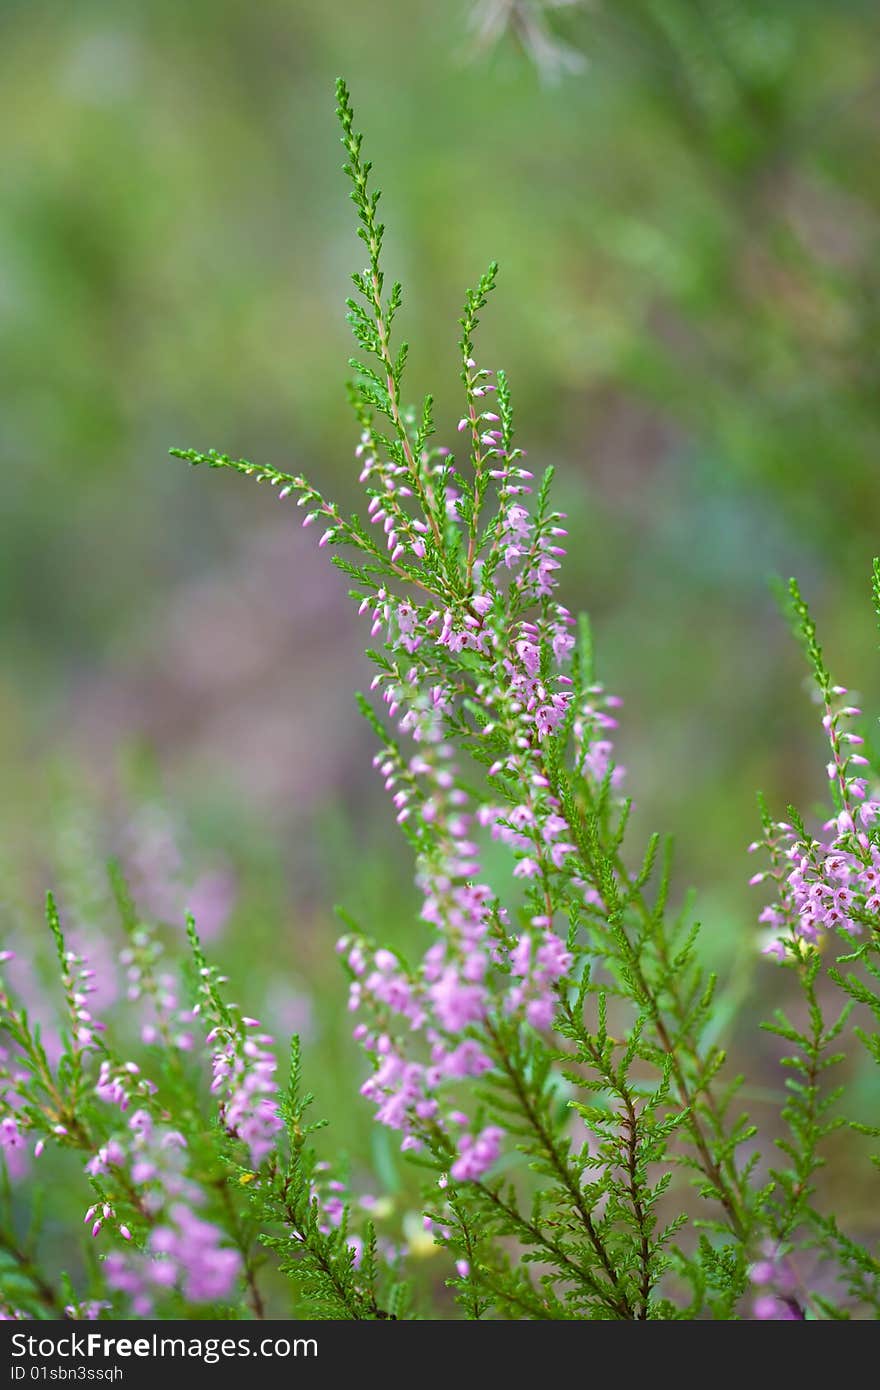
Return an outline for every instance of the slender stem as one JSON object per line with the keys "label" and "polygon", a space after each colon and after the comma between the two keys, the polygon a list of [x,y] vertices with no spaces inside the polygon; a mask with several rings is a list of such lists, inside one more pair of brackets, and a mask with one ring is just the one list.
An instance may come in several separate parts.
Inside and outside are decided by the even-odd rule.
{"label": "slender stem", "polygon": [[480,428],[473,396],[468,388],[468,414],[473,446],[474,488],[474,500],[470,523],[466,563],[465,592],[469,594],[471,589],[478,534],[479,504],[484,458],[480,446]]}
{"label": "slender stem", "polygon": [[591,1245],[605,1272],[616,1297],[617,1306],[624,1311],[624,1316],[628,1318],[633,1315],[627,1296],[621,1287],[618,1275],[592,1219],[591,1214],[583,1199],[583,1193],[559,1153],[558,1147],[546,1128],[529,1095],[520,1073],[512,1063],[491,1021],[487,1025],[487,1030],[495,1043],[497,1055],[502,1067],[512,1084],[525,1116],[537,1135],[560,1181],[572,1200]]}
{"label": "slender stem", "polygon": [[483,1281],[500,1302],[513,1304],[523,1311],[524,1319],[535,1320],[557,1320],[557,1315],[550,1304],[543,1302],[536,1296],[536,1302],[532,1303],[525,1296],[506,1285],[502,1285],[489,1274],[484,1273],[482,1277]]}
{"label": "slender stem", "polygon": [[[709,1085],[691,1090],[681,1060],[681,1050],[686,1051],[698,1066],[701,1060],[693,1045],[684,1037],[676,1044],[669,1034],[656,993],[647,980],[641,960],[630,944],[629,963],[646,1000],[661,1046],[670,1060],[682,1103],[688,1110],[688,1126],[697,1149],[703,1170],[715,1188],[733,1231],[739,1239],[745,1239],[746,1229],[740,1210],[739,1178],[731,1157],[727,1159],[728,1174],[727,1178],[713,1156],[696,1109],[697,1096],[702,1095],[712,1116],[717,1133],[723,1132],[722,1120]],[[644,919],[653,928],[653,936],[664,965],[668,969],[668,954],[662,934],[656,930],[656,920],[641,892],[636,890],[619,856],[615,855],[615,866],[624,879]],[[683,1007],[677,992],[669,986],[669,991],[678,1021],[683,1021]]]}
{"label": "slender stem", "polygon": [[379,246],[372,234],[370,244],[371,258],[373,263],[370,282],[373,294],[373,307],[380,348],[380,356],[386,375],[386,382],[392,418],[424,513],[430,524],[435,543],[442,549],[442,537],[435,513],[425,492],[421,472],[414,455],[411,442],[400,412],[397,387],[394,377],[394,369],[390,351],[388,331],[383,309],[377,265]]}
{"label": "slender stem", "polygon": [[265,1306],[256,1276],[256,1269],[251,1245],[232,1198],[225,1178],[219,1178],[215,1185],[219,1192],[227,1215],[230,1233],[233,1237],[242,1257],[245,1279],[248,1291],[248,1296],[256,1319],[264,1320],[266,1316]]}
{"label": "slender stem", "polygon": [[630,1093],[622,1090],[621,1095],[626,1110],[627,1184],[640,1237],[640,1250],[641,1280],[640,1284],[641,1306],[638,1313],[639,1320],[647,1320],[650,1301],[651,1285],[650,1246],[648,1221],[639,1190],[637,1175],[638,1163],[637,1134],[637,1117]]}
{"label": "slender stem", "polygon": [[628,1320],[632,1317],[631,1309],[621,1304],[614,1296],[614,1291],[595,1279],[589,1270],[572,1259],[563,1247],[516,1208],[502,1198],[499,1193],[484,1183],[478,1181],[473,1184],[519,1231],[530,1238],[531,1242],[545,1249],[558,1265],[570,1271],[573,1280],[585,1286],[623,1319]]}
{"label": "slender stem", "polygon": [[352,1299],[349,1291],[340,1279],[333,1262],[328,1259],[321,1243],[308,1243],[306,1226],[298,1218],[295,1208],[288,1198],[284,1198],[284,1211],[297,1244],[307,1246],[308,1250],[330,1282],[339,1301],[352,1320],[363,1320],[363,1313],[359,1302]]}
{"label": "slender stem", "polygon": [[464,1212],[460,1208],[457,1212],[460,1227],[464,1237],[469,1274],[468,1279],[468,1293],[472,1320],[480,1320],[482,1314],[476,1289],[469,1276],[473,1270],[476,1260],[476,1247],[473,1240],[471,1230]]}

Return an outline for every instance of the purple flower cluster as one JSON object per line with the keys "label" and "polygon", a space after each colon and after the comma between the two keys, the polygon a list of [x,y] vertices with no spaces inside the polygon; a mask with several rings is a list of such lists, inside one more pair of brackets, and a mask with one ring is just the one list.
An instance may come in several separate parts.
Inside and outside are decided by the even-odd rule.
{"label": "purple flower cluster", "polygon": [[[204,1189],[187,1173],[187,1142],[184,1136],[141,1105],[128,1117],[127,1113],[134,1098],[153,1095],[156,1087],[142,1078],[134,1062],[118,1068],[103,1065],[95,1092],[108,1104],[117,1106],[127,1121],[86,1164],[86,1170],[97,1184],[119,1190],[149,1232],[145,1250],[112,1251],[103,1261],[109,1288],[127,1296],[136,1315],[147,1316],[152,1312],[156,1293],[177,1289],[189,1303],[211,1302],[228,1295],[237,1278],[242,1263],[237,1251],[223,1246],[223,1232],[196,1213],[208,1201]],[[107,1223],[127,1242],[133,1234],[119,1219],[113,1203],[105,1201],[92,1204],[83,1218],[96,1238]]]}
{"label": "purple flower cluster", "polygon": [[93,1204],[87,1210],[84,1217],[84,1224],[91,1225],[92,1238],[97,1237],[106,1221],[113,1223],[123,1239],[127,1241],[132,1239],[131,1232],[127,1226],[117,1220],[117,1214],[113,1206],[107,1202]]}
{"label": "purple flower cluster", "polygon": [[196,1201],[203,1200],[199,1188],[186,1178],[183,1157],[187,1144],[183,1134],[165,1124],[157,1123],[147,1109],[139,1108],[128,1118],[126,1127],[106,1142],[86,1164],[86,1170],[94,1179],[112,1175],[114,1169],[125,1173],[133,1186],[139,1190],[139,1201],[142,1212],[154,1216],[169,1197],[183,1196]]}
{"label": "purple flower cluster", "polygon": [[823,931],[834,930],[859,934],[865,921],[880,921],[880,849],[872,832],[880,810],[880,801],[870,796],[867,781],[860,771],[868,762],[857,750],[864,740],[847,728],[849,721],[862,713],[856,706],[838,703],[848,694],[844,687],[833,686],[826,701],[822,721],[832,752],[827,768],[838,810],[823,826],[821,838],[804,838],[795,827],[785,821],[769,825],[765,837],[749,846],[751,851],[763,849],[769,854],[770,868],[753,876],[750,883],[773,882],[776,899],[762,910],[759,919],[772,936],[764,951],[783,961],[789,955],[799,956],[805,945],[816,945]]}
{"label": "purple flower cluster", "polygon": [[445,1081],[481,1075],[491,1064],[479,1032],[488,1009],[487,974],[498,949],[489,940],[492,925],[491,892],[478,878],[480,869],[476,845],[470,837],[472,818],[466,808],[467,796],[456,784],[456,767],[438,724],[428,728],[429,739],[407,763],[392,747],[377,758],[401,819],[414,815],[431,828],[430,849],[419,860],[417,882],[423,897],[422,917],[438,934],[417,971],[408,971],[392,952],[383,949],[370,953],[360,942],[341,941],[352,976],[350,1007],[367,1011],[371,1021],[359,1023],[354,1034],[375,1057],[375,1070],[361,1091],[377,1105],[377,1120],[403,1133],[405,1148],[419,1147],[419,1130],[439,1117],[438,1087]]}
{"label": "purple flower cluster", "polygon": [[460,1182],[479,1180],[498,1159],[504,1135],[503,1130],[496,1126],[488,1126],[475,1136],[467,1134],[463,1136],[459,1144],[459,1156],[452,1165],[450,1172],[453,1179]]}
{"label": "purple flower cluster", "polygon": [[[47,1114],[45,1119],[32,1107],[28,1108],[26,1096],[30,1075],[18,1045],[13,1041],[9,1046],[0,1046],[0,1154],[9,1178],[14,1181],[22,1179],[29,1169],[28,1146],[28,1133],[35,1128],[40,1135],[34,1147],[34,1156],[39,1157],[45,1146],[44,1133],[50,1133],[62,1138],[66,1133],[65,1127]],[[17,1033],[22,1035],[25,1030],[25,1013],[15,1005],[7,992],[5,982],[0,979],[0,1014],[4,1014]],[[8,965],[15,960],[13,951],[5,950],[0,953],[0,965]]]}
{"label": "purple flower cluster", "polygon": [[[373,494],[367,511],[374,526],[381,526],[385,537],[385,545],[391,561],[395,563],[406,553],[419,560],[425,556],[425,537],[430,529],[424,519],[411,517],[404,504],[413,496],[413,489],[407,482],[408,469],[405,464],[382,459],[371,432],[365,428],[355,454],[361,464],[360,481],[370,486]],[[436,477],[443,472],[445,460],[441,457],[428,476]],[[305,516],[304,525],[308,524],[313,514]],[[330,538],[326,532],[324,539]]]}
{"label": "purple flower cluster", "polygon": [[[94,1239],[112,1237],[125,1243],[102,1260],[110,1290],[127,1296],[135,1315],[149,1316],[162,1292],[176,1291],[189,1303],[209,1303],[227,1297],[238,1279],[243,1260],[238,1248],[230,1248],[223,1226],[210,1221],[215,1196],[201,1151],[195,1168],[187,1136],[177,1127],[160,1088],[134,1060],[120,1060],[98,1037],[105,1029],[86,1005],[96,990],[95,974],[77,953],[65,949],[54,904],[49,918],[56,928],[68,1014],[71,1020],[64,1065],[55,1074],[28,1030],[25,1016],[0,990],[0,1006],[14,1042],[0,1053],[0,1143],[4,1159],[24,1153],[29,1130],[39,1135],[34,1151],[38,1158],[49,1137],[85,1153],[84,1169],[95,1195],[82,1218]],[[235,1006],[225,1007],[216,988],[225,978],[207,966],[202,969],[200,999],[192,1011],[181,1006],[176,975],[157,969],[163,951],[147,926],[136,928],[121,956],[128,999],[140,1016],[142,1042],[160,1045],[159,1062],[172,1069],[176,1084],[185,1080],[179,1054],[195,1049],[194,1022],[204,1025],[213,1063],[213,1090],[226,1131],[244,1144],[255,1167],[273,1147],[282,1123],[277,1106],[276,1060],[256,1019],[241,1017]],[[104,1303],[71,1304],[70,1317],[99,1317]]]}
{"label": "purple flower cluster", "polygon": [[[612,767],[610,738],[617,702],[595,685],[576,697],[569,665],[575,644],[572,614],[552,597],[565,534],[558,512],[532,516],[526,503],[531,478],[498,415],[474,404],[496,388],[470,358],[466,364],[470,414],[459,425],[471,429],[473,469],[489,473],[497,487],[498,509],[484,546],[474,544],[474,519],[464,520],[454,463],[447,449],[426,451],[410,467],[386,458],[368,429],[358,448],[372,522],[383,526],[391,565],[425,560],[427,536],[439,535],[438,508],[446,526],[459,525],[468,554],[465,593],[456,580],[431,577],[428,603],[393,593],[387,581],[361,599],[375,636],[383,632],[390,657],[373,681],[399,731],[417,745],[412,755],[390,742],[375,758],[400,822],[415,839],[423,918],[435,935],[417,967],[409,968],[390,951],[347,937],[339,943],[351,973],[350,1008],[362,1015],[354,1034],[372,1057],[375,1069],[361,1090],[374,1103],[378,1121],[400,1132],[404,1149],[421,1148],[432,1130],[442,1132],[457,1154],[450,1169],[463,1180],[483,1175],[499,1156],[503,1133],[495,1125],[473,1134],[455,1099],[456,1084],[478,1077],[493,1066],[493,1009],[539,1031],[551,1028],[559,985],[571,969],[572,955],[554,928],[555,905],[564,894],[582,909],[600,907],[595,888],[577,876],[575,840],[547,772],[547,742],[564,728],[573,748],[576,772],[596,789],[607,781],[615,790],[623,772]],[[473,706],[482,712],[473,732],[508,748],[488,769],[491,786],[504,800],[485,800],[465,788],[449,732]],[[514,855],[513,875],[525,887],[527,928],[518,932],[488,885],[481,865],[480,830],[507,845]],[[299,501],[309,507],[306,523],[320,515],[332,521],[321,540],[353,540],[334,510],[308,487]],[[414,497],[425,519],[414,520],[405,507]]]}
{"label": "purple flower cluster", "polygon": [[180,1006],[177,977],[169,971],[156,971],[163,952],[162,946],[148,930],[140,928],[133,933],[132,944],[121,953],[120,960],[126,975],[126,997],[132,1003],[141,1003],[141,1041],[148,1045],[160,1043],[175,1050],[186,1052],[193,1050],[195,1040],[192,1028],[195,1016],[191,1010]]}
{"label": "purple flower cluster", "polygon": [[216,1097],[221,1120],[228,1134],[247,1147],[252,1165],[256,1168],[275,1146],[277,1136],[283,1125],[278,1106],[277,1060],[272,1050],[273,1037],[259,1030],[261,1026],[257,1019],[242,1015],[235,1005],[222,1006],[215,987],[225,979],[212,967],[202,965],[200,973],[199,998],[192,1012],[208,1027],[205,1042],[212,1050],[212,1069],[211,1092]]}
{"label": "purple flower cluster", "polygon": [[[206,1041],[214,1047],[211,1090],[217,1096],[221,1118],[228,1132],[246,1145],[252,1164],[256,1168],[275,1146],[276,1137],[283,1125],[278,1109],[278,1087],[275,1078],[277,1060],[269,1048],[273,1040],[269,1034],[252,1032],[244,1037],[238,1029],[218,1025],[208,1033]],[[258,1020],[246,1018],[242,1022],[249,1031],[259,1028]]]}
{"label": "purple flower cluster", "polygon": [[25,1137],[21,1130],[14,1114],[9,1114],[0,1119],[0,1147],[6,1155],[24,1147],[26,1143]]}
{"label": "purple flower cluster", "polygon": [[559,938],[546,929],[538,945],[529,934],[521,935],[510,957],[512,973],[523,982],[509,991],[504,1004],[511,1011],[523,1006],[526,1018],[533,1027],[543,1030],[550,1028],[555,1010],[554,985],[566,975],[572,963],[572,957]]}
{"label": "purple flower cluster", "polygon": [[112,1305],[109,1301],[91,1299],[65,1305],[64,1312],[67,1319],[74,1320],[90,1321],[98,1320],[103,1312],[109,1311]]}
{"label": "purple flower cluster", "polygon": [[153,1312],[155,1297],[176,1288],[190,1304],[217,1302],[229,1296],[238,1278],[242,1264],[240,1252],[223,1244],[224,1234],[218,1227],[198,1217],[186,1203],[176,1202],[170,1206],[165,1221],[151,1230],[145,1252],[113,1252],[105,1258],[104,1267],[109,1288],[127,1295],[134,1313],[145,1318]]}
{"label": "purple flower cluster", "polygon": [[752,1306],[753,1315],[756,1320],[804,1320],[803,1310],[796,1296],[797,1282],[791,1263],[772,1242],[765,1245],[761,1258],[752,1265],[749,1271],[750,1282],[756,1291]]}
{"label": "purple flower cluster", "polygon": [[66,950],[62,964],[62,983],[67,1000],[72,1028],[71,1049],[76,1056],[96,1047],[96,1034],[105,1031],[105,1025],[94,1018],[88,1006],[88,999],[95,991],[95,970],[90,967],[82,956],[72,950]]}

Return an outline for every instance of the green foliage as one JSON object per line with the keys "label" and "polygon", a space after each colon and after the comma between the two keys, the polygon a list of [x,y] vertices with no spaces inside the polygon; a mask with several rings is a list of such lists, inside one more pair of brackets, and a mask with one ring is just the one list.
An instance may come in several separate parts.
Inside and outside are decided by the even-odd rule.
{"label": "green foliage", "polygon": [[405,1283],[387,1276],[387,1267],[378,1254],[375,1227],[367,1220],[357,1247],[349,1242],[350,1207],[347,1203],[339,1224],[328,1228],[315,1188],[316,1156],[308,1140],[323,1127],[323,1122],[310,1122],[305,1118],[313,1100],[311,1093],[301,1094],[302,1079],[299,1040],[294,1038],[291,1045],[290,1080],[281,1108],[288,1138],[289,1156],[283,1165],[273,1158],[263,1181],[251,1188],[255,1219],[264,1232],[279,1227],[283,1234],[263,1234],[262,1243],[277,1254],[281,1271],[292,1278],[309,1317],[351,1320],[380,1320],[406,1317],[408,1292]]}
{"label": "green foliage", "polygon": [[[730,1109],[742,1078],[723,1079],[724,1051],[704,1038],[713,1017],[717,980],[703,973],[695,952],[698,925],[669,912],[670,855],[667,847],[655,890],[660,838],[652,836],[635,871],[623,851],[631,804],[612,795],[611,768],[599,781],[587,773],[589,736],[574,740],[575,714],[593,690],[590,631],[584,623],[573,668],[575,689],[565,720],[545,738],[540,774],[573,839],[567,858],[529,890],[532,912],[566,916],[572,975],[559,991],[553,1042],[495,1011],[477,1033],[492,1065],[478,1084],[477,1128],[488,1117],[515,1139],[524,1177],[518,1182],[469,1174],[468,1181],[454,1181],[456,1149],[444,1127],[430,1122],[420,1132],[447,1198],[443,1210],[428,1214],[459,1261],[455,1297],[467,1316],[638,1318],[688,1316],[734,1317],[747,1287],[749,1265],[763,1249],[780,1284],[777,1301],[795,1316],[836,1315],[836,1303],[819,1290],[813,1300],[787,1293],[785,1262],[797,1245],[828,1247],[830,1227],[812,1206],[824,1143],[845,1123],[837,1111],[841,1088],[826,1089],[825,1073],[845,1055],[829,1049],[845,1032],[850,1008],[826,1026],[816,985],[822,962],[814,950],[797,957],[810,1027],[798,1030],[781,1010],[768,1028],[789,1043],[787,1097],[779,1117],[789,1136],[775,1141],[788,1162],[760,1180],[755,1125]],[[456,507],[467,554],[438,508],[452,475],[441,466],[438,490],[429,483],[427,443],[433,424],[428,399],[414,450],[399,398],[405,347],[392,359],[388,330],[402,298],[399,286],[383,301],[382,233],[346,85],[337,89],[349,179],[370,264],[353,279],[365,304],[349,301],[350,321],[359,344],[380,366],[360,367],[353,398],[369,452],[385,450],[420,504],[426,537],[417,571],[377,560],[384,579],[410,579],[440,603],[472,605],[478,567],[501,646],[535,601],[526,583],[495,589],[499,539],[506,524],[504,492],[482,535],[478,519],[488,491],[488,460],[500,440],[507,463],[516,460],[508,379],[498,376],[498,436],[484,433],[473,335],[495,281],[496,264],[467,295],[460,344],[471,466]],[[480,706],[482,662],[460,650],[453,656],[439,644],[431,658],[461,703],[445,715],[446,730],[485,768],[501,809],[497,824],[513,833],[524,788],[507,772],[514,725],[485,719]],[[794,580],[789,589],[792,615],[828,711],[835,694],[809,611]],[[308,1256],[310,1269],[330,1308],[360,1307],[355,1287],[335,1271],[333,1251]],[[371,657],[399,700],[412,697],[390,641]],[[534,511],[535,547],[558,519],[549,503],[552,468],[539,486]],[[669,1205],[678,1171],[691,1172],[700,1204],[696,1211]],[[405,777],[403,756],[365,701],[361,703],[399,779]],[[417,853],[432,863],[433,826],[405,829]],[[829,978],[862,1004],[872,997],[861,983],[831,970]],[[674,1276],[691,1286],[690,1304],[675,1304],[664,1291]],[[540,648],[541,679],[553,679],[553,656],[546,640]],[[407,527],[390,498],[367,487],[398,526]],[[317,1228],[299,1208],[300,1241],[315,1242]],[[623,1008],[621,1037],[609,1033],[609,1004]],[[502,950],[514,944],[497,908],[494,928]],[[705,1232],[689,1250],[681,1236],[695,1220]],[[375,411],[391,421],[391,438],[372,430]],[[519,1265],[505,1257],[505,1240],[522,1249]],[[576,1145],[570,1132],[575,1114],[587,1136]],[[803,822],[792,812],[798,835],[807,840]],[[772,826],[764,810],[765,830],[772,851]],[[367,572],[356,571],[361,584],[375,583]],[[334,525],[331,543],[348,539]]]}
{"label": "green foliage", "polygon": [[[361,696],[426,898],[425,920],[446,927],[454,954],[417,965],[355,931],[342,943],[384,1110],[397,1097],[378,1082],[387,1060],[424,1077],[458,1045],[476,1049],[480,1065],[443,1076],[388,1120],[424,1177],[423,1208],[434,1239],[456,1269],[447,1282],[464,1317],[625,1320],[743,1317],[752,1285],[770,1288],[776,1316],[836,1318],[877,1312],[878,1264],[868,1245],[842,1232],[821,1182],[827,1147],[846,1126],[843,1090],[825,1075],[845,1062],[851,1035],[880,1063],[878,995],[877,914],[867,907],[840,934],[850,950],[830,966],[791,913],[781,981],[796,975],[806,1022],[781,1007],[767,1028],[787,1045],[785,1099],[765,1131],[738,1110],[742,1086],[715,1037],[718,982],[697,956],[698,923],[671,902],[671,847],[655,834],[633,851],[630,800],[621,797],[603,733],[610,725],[585,621],[567,674],[568,615],[552,595],[561,514],[551,509],[552,468],[545,469],[529,516],[512,498],[523,495],[507,376],[497,376],[497,413],[483,408],[488,375],[473,359],[475,329],[495,282],[495,262],[466,297],[460,336],[467,470],[433,446],[433,397],[416,414],[402,400],[408,345],[392,346],[392,328],[403,298],[397,282],[386,293],[378,203],[345,82],[337,83],[338,113],[366,268],[354,274],[347,315],[360,351],[349,392],[360,430],[370,516],[384,518],[384,546],[357,515],[347,519],[306,478],[211,451],[172,450],[191,464],[231,470],[267,482],[324,525],[321,544],[354,548],[358,562],[334,556],[386,638],[374,652],[375,687],[420,747],[413,758]],[[115,869],[112,887],[129,944],[124,958],[135,997],[153,1002],[159,1022],[144,1039],[144,1069],[97,1031],[83,1006],[81,961],[68,951],[53,898],[48,900],[69,1023],[54,1065],[24,1012],[4,997],[2,1020],[23,1078],[3,1064],[12,1130],[45,1134],[89,1161],[96,1238],[106,1220],[129,1242],[144,1280],[170,1256],[168,1226],[156,1225],[157,1181],[111,1153],[120,1129],[112,1105],[136,1097],[145,1120],[185,1150],[183,1175],[237,1272],[234,1294],[197,1295],[194,1271],[175,1268],[157,1298],[162,1314],[265,1315],[261,1278],[267,1251],[297,1313],[332,1319],[389,1320],[431,1311],[414,1287],[413,1254],[381,1240],[349,1177],[321,1160],[295,1039],[287,1088],[279,1095],[261,1026],[225,997],[225,977],[208,961],[190,917],[188,989],[214,1075],[210,1092],[190,1044],[182,1044],[160,945]],[[808,608],[792,580],[791,609],[823,698],[832,745],[841,836],[834,844],[868,868],[879,832],[859,836],[847,799],[853,786],[832,683]],[[48,1280],[11,1224],[0,1229],[12,1307],[40,1317],[74,1295],[71,1285]],[[450,790],[449,807],[478,806],[513,851],[519,885],[477,885],[478,856],[441,799]],[[832,855],[792,812],[790,850],[821,878]],[[481,1006],[450,1025],[437,1002],[438,978],[454,992],[480,993]],[[773,878],[784,897],[789,882],[772,820],[763,812]],[[482,952],[476,966],[461,917],[475,910]],[[788,1268],[813,1255],[820,1271],[790,1282]],[[824,1015],[829,990],[849,996],[830,1025]],[[452,770],[437,760],[454,746],[468,761]],[[657,27],[681,42],[673,6]],[[113,1296],[134,1292],[110,1272]],[[392,977],[403,1005],[379,990]],[[878,1129],[857,1120],[850,1128],[875,1138]],[[479,887],[478,908],[460,906]],[[783,1160],[769,1161],[770,1136]]]}

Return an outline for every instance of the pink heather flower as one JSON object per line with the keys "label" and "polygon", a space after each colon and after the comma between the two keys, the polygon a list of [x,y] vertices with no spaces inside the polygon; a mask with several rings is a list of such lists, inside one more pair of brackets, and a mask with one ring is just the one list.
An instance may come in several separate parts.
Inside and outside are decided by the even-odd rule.
{"label": "pink heather flower", "polygon": [[235,1283],[241,1267],[241,1257],[237,1250],[219,1245],[224,1236],[218,1228],[199,1219],[182,1203],[172,1209],[172,1218],[178,1227],[179,1235],[172,1249],[166,1253],[172,1260],[176,1260],[182,1279],[184,1296],[191,1302],[197,1303],[213,1301],[227,1297]]}
{"label": "pink heather flower", "polygon": [[126,1162],[127,1154],[118,1141],[111,1139],[107,1144],[101,1147],[98,1151],[85,1165],[85,1171],[91,1176],[98,1176],[106,1172],[113,1166],[120,1167]]}
{"label": "pink heather flower", "polygon": [[124,1074],[114,1072],[110,1062],[105,1059],[101,1064],[98,1079],[95,1086],[95,1092],[100,1099],[110,1104],[118,1105],[121,1110],[127,1109],[130,1099],[130,1087],[128,1079]]}
{"label": "pink heather flower", "polygon": [[503,1131],[496,1126],[488,1126],[476,1137],[469,1134],[463,1135],[459,1142],[459,1156],[452,1165],[450,1173],[454,1180],[460,1182],[479,1180],[496,1161],[500,1153]]}
{"label": "pink heather flower", "polygon": [[455,1049],[444,1056],[440,1064],[445,1075],[451,1078],[461,1079],[472,1076],[479,1076],[491,1068],[492,1064],[490,1059],[475,1040],[465,1039]]}
{"label": "pink heather flower", "polygon": [[[864,777],[852,775],[851,766],[862,767],[861,756],[848,750],[860,743],[859,737],[841,729],[841,722],[860,713],[854,705],[836,709],[827,703],[822,721],[832,750],[828,773],[842,807],[822,828],[822,837],[799,842],[792,826],[782,821],[771,827],[761,844],[769,855],[770,869],[751,880],[773,882],[776,900],[761,912],[761,920],[771,927],[781,943],[816,942],[822,930],[841,930],[856,935],[862,930],[858,915],[874,912],[880,853],[869,841],[863,827],[874,824],[878,803],[867,797],[868,786]],[[764,952],[785,961],[786,949],[771,944]]]}
{"label": "pink heather flower", "polygon": [[770,942],[762,948],[762,953],[766,955],[774,957],[777,961],[781,962],[786,959],[786,948],[783,941],[778,939]]}
{"label": "pink heather flower", "polygon": [[149,1239],[146,1254],[132,1251],[110,1253],[104,1263],[108,1287],[130,1296],[134,1312],[144,1317],[152,1311],[154,1295],[172,1287],[178,1287],[187,1301],[194,1304],[216,1302],[230,1296],[241,1270],[241,1257],[238,1251],[223,1245],[224,1234],[219,1228],[195,1215],[184,1202],[172,1204],[167,1223],[154,1227]]}
{"label": "pink heather flower", "polygon": [[452,1033],[459,1033],[469,1024],[479,1021],[484,1013],[486,993],[483,985],[463,984],[459,973],[455,966],[449,965],[436,983],[430,986],[429,991],[437,1017],[442,1027]]}
{"label": "pink heather flower", "polygon": [[65,1306],[64,1311],[67,1318],[73,1320],[98,1320],[102,1312],[110,1310],[111,1306],[109,1301],[87,1300],[78,1304],[69,1304]]}
{"label": "pink heather flower", "polygon": [[771,1260],[762,1260],[753,1265],[750,1271],[750,1278],[752,1283],[758,1286],[766,1285],[771,1283],[775,1276],[775,1266]]}
{"label": "pink heather flower", "polygon": [[804,1314],[797,1300],[793,1297],[796,1281],[790,1262],[773,1242],[765,1242],[762,1258],[756,1261],[749,1270],[750,1281],[760,1292],[751,1305],[756,1320],[803,1320]]}
{"label": "pink heather flower", "polygon": [[771,1293],[766,1293],[758,1296],[753,1302],[752,1310],[756,1320],[804,1320],[804,1315],[797,1304],[793,1299],[779,1296]]}
{"label": "pink heather flower", "polygon": [[555,1011],[555,1001],[550,995],[542,995],[526,1003],[526,1017],[531,1026],[539,1031],[546,1031],[551,1027]]}
{"label": "pink heather flower", "polygon": [[570,969],[574,958],[559,938],[551,932],[547,931],[537,952],[537,968],[536,973],[543,978],[556,981],[563,977]]}
{"label": "pink heather flower", "polygon": [[26,1141],[15,1117],[10,1115],[0,1120],[0,1146],[3,1150],[10,1151],[21,1148],[25,1145]]}
{"label": "pink heather flower", "polygon": [[[208,1040],[220,1042],[213,1056],[213,1077],[211,1089],[217,1095],[221,1117],[228,1131],[243,1142],[248,1148],[252,1165],[256,1168],[275,1146],[276,1137],[283,1125],[278,1109],[278,1090],[275,1074],[277,1063],[275,1056],[266,1045],[273,1040],[264,1034],[243,1038],[233,1030],[217,1027],[209,1033]],[[253,1029],[260,1027],[257,1019],[242,1019],[246,1027]]]}
{"label": "pink heather flower", "polygon": [[511,972],[516,976],[525,976],[529,973],[532,947],[532,939],[527,933],[519,937],[517,944],[510,953]]}
{"label": "pink heather flower", "polygon": [[532,878],[540,875],[540,865],[534,860],[526,857],[519,860],[513,872],[515,877],[519,877]]}

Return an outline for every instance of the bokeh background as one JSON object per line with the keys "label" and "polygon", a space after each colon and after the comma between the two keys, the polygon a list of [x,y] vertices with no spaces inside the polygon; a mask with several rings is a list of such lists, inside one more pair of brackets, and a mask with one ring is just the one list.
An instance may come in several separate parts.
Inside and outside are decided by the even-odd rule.
{"label": "bokeh background", "polygon": [[374,1161],[390,1188],[403,1181],[350,1084],[356,1068],[334,947],[334,903],[403,942],[417,931],[408,859],[370,763],[372,745],[352,698],[369,677],[344,579],[269,495],[232,477],[198,474],[166,456],[169,445],[211,446],[306,473],[345,504],[355,500],[354,427],[345,403],[347,274],[360,265],[335,128],[333,78],[346,74],[384,193],[389,273],[404,281],[412,399],[432,388],[450,441],[457,418],[455,344],[463,290],[497,257],[501,284],[481,327],[481,359],[507,368],[532,465],[554,464],[573,536],[564,597],[593,617],[601,678],[627,702],[619,745],[637,807],[637,835],[656,827],[676,836],[678,893],[697,887],[706,954],[741,1025],[740,1059],[756,1102],[779,1087],[776,1042],[753,1040],[783,977],[759,960],[747,844],[756,831],[755,789],[809,809],[824,792],[822,735],[803,685],[804,665],[773,598],[773,576],[797,573],[814,607],[834,673],[880,710],[878,640],[867,592],[870,557],[880,549],[878,334],[880,327],[880,10],[869,0],[603,0],[547,6],[511,0],[264,0],[256,6],[228,0],[3,0],[0,4],[0,755],[3,771],[0,901],[36,1006],[46,994],[40,895],[54,885],[72,930],[110,951],[115,932],[101,863],[109,852],[122,855],[146,911],[174,926],[192,906],[246,1009],[304,1034],[336,1143]]}

